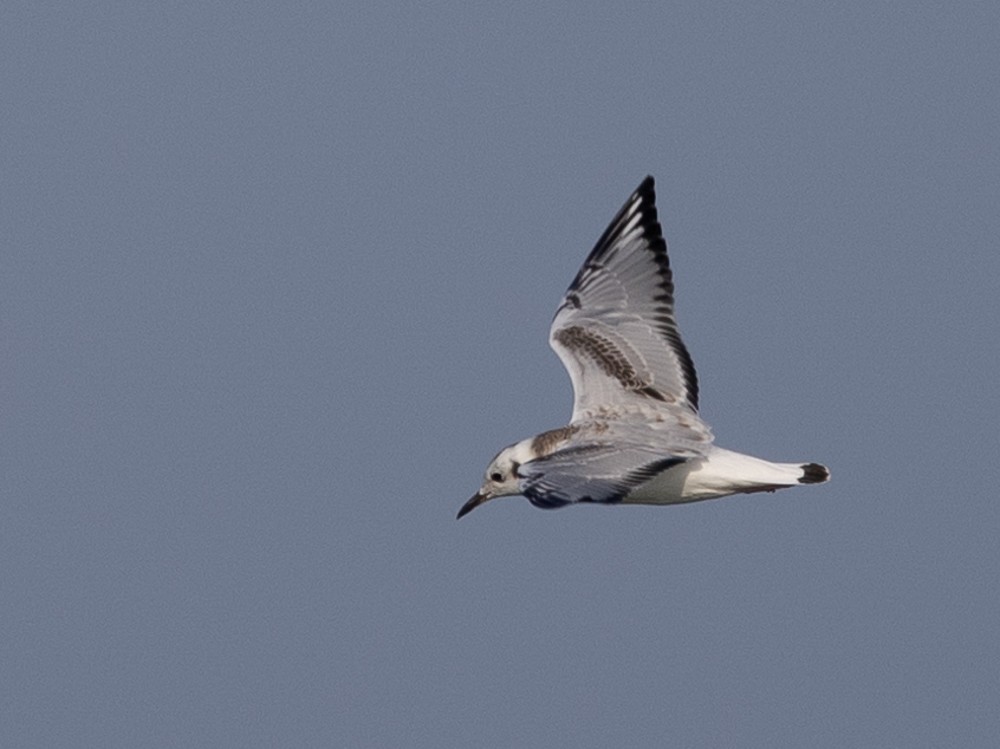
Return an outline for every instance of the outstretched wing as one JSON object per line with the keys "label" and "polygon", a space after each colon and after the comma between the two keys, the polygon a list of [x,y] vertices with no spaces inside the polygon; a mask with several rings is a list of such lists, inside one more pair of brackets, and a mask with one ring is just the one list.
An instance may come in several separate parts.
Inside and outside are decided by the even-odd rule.
{"label": "outstretched wing", "polygon": [[618,503],[635,489],[672,467],[686,461],[688,457],[677,455],[665,455],[648,446],[592,443],[586,443],[565,448],[546,457],[525,463],[517,469],[524,478],[520,491],[536,507],[551,509],[578,502]]}
{"label": "outstretched wing", "polygon": [[680,335],[674,315],[673,284],[666,246],[657,216],[653,177],[647,177],[624,205],[595,246],[569,288],[550,328],[550,343],[568,371],[574,388],[573,422],[595,418],[601,413],[638,410],[666,414],[673,420],[680,414],[693,415],[697,426],[698,388],[694,365]]}

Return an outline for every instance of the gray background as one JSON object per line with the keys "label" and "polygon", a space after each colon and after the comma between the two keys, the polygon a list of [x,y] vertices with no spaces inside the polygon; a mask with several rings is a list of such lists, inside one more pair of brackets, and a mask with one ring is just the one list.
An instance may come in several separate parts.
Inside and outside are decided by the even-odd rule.
{"label": "gray background", "polygon": [[[531,9],[461,3],[5,3],[0,14],[0,238],[2,245],[0,404],[0,745],[7,747],[309,746],[504,747],[924,747],[993,745],[1000,730],[1000,502],[997,497],[1000,6],[994,3],[697,3],[533,5]],[[658,201],[676,272],[679,321],[701,375],[704,414],[723,445],[777,460],[821,460],[833,469],[830,485],[682,507],[537,510],[516,497],[453,520],[501,446],[567,421],[571,387],[545,336],[558,299],[609,219],[648,171],[658,178]]]}

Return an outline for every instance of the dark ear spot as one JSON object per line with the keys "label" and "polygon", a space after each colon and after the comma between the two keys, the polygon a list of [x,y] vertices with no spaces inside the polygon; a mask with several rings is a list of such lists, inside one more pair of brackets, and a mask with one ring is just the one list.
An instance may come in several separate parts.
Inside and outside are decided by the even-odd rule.
{"label": "dark ear spot", "polygon": [[522,478],[518,472],[518,470],[521,464],[516,461],[512,461],[512,473],[515,477]]}

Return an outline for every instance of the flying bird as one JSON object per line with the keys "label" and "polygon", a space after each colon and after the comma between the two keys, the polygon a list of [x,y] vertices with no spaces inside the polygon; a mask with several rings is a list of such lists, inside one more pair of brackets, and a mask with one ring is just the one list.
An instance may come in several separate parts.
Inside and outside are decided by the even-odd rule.
{"label": "flying bird", "polygon": [[775,463],[714,446],[712,432],[698,414],[698,383],[693,361],[681,337],[674,315],[674,287],[667,251],[655,205],[654,178],[646,177],[608,226],[566,292],[551,324],[549,341],[570,375],[575,395],[571,423],[505,447],[488,465],[482,487],[458,511],[458,519],[487,501],[501,496],[524,495],[536,508],[553,509],[576,503],[629,504],[675,504],[826,482],[831,474],[819,463]]}

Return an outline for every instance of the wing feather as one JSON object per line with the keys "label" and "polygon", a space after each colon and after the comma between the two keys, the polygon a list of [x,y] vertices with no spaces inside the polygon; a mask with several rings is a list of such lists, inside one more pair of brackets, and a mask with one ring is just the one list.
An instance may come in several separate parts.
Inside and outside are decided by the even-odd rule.
{"label": "wing feather", "polygon": [[648,176],[623,206],[598,241],[568,289],[550,328],[550,343],[568,371],[574,387],[573,422],[582,421],[617,412],[654,411],[673,420],[686,413],[696,432],[703,428],[702,437],[710,433],[698,418],[698,383],[693,361],[681,338],[674,315],[673,282],[666,246],[655,207],[654,179]]}
{"label": "wing feather", "polygon": [[535,506],[550,509],[577,502],[615,503],[668,468],[686,461],[687,457],[659,453],[650,446],[597,443],[583,443],[562,449],[546,457],[528,462],[518,469],[525,478],[521,486],[522,492]]}

